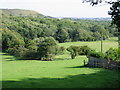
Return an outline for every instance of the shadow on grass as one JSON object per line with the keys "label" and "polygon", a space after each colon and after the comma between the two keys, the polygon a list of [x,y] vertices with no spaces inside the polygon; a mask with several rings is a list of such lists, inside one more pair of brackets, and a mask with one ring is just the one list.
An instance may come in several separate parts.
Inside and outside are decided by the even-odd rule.
{"label": "shadow on grass", "polygon": [[83,65],[84,66],[80,66],[68,67],[64,67],[67,68],[100,68],[98,67],[90,67],[86,65],[85,66]]}
{"label": "shadow on grass", "polygon": [[73,67],[64,67],[67,68],[83,68],[87,67],[88,68],[87,66],[75,66]]}
{"label": "shadow on grass", "polygon": [[[42,61],[39,59],[28,59],[16,57],[7,57],[3,59],[6,61],[22,61],[31,60]],[[56,58],[52,61],[65,60],[70,60],[70,58]]]}
{"label": "shadow on grass", "polygon": [[[10,60],[5,60],[8,61],[22,61],[33,60],[42,61],[38,59],[28,59],[15,57],[16,58],[14,58]],[[5,59],[6,59],[6,58],[5,57]]]}
{"label": "shadow on grass", "polygon": [[28,59],[20,57],[18,57],[5,53],[1,53],[1,55],[7,55],[8,57],[5,56],[1,59],[4,59],[4,61],[18,61],[31,60],[37,60],[41,61],[38,59]]}
{"label": "shadow on grass", "polygon": [[96,73],[88,74],[83,74],[67,76],[64,78],[29,78],[23,79],[19,81],[13,81],[15,80],[7,81],[2,81],[3,88],[120,88],[119,83],[120,83],[119,76],[116,74],[119,74],[120,76],[120,73],[115,72],[107,70],[102,70],[104,71],[100,71]]}
{"label": "shadow on grass", "polygon": [[[11,57],[4,57],[3,59],[6,61],[20,61],[33,60],[42,61],[39,59],[30,59],[26,58],[28,59],[25,58],[17,57],[7,54],[4,53],[0,55],[9,55]],[[54,58],[53,62],[55,59],[55,61],[60,60],[70,60],[70,58]]]}
{"label": "shadow on grass", "polygon": [[53,60],[70,60],[72,58],[56,58]]}

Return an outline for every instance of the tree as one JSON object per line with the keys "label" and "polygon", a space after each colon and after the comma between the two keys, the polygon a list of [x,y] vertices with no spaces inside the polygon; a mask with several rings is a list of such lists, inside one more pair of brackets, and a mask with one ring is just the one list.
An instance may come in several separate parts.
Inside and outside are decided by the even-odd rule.
{"label": "tree", "polygon": [[[99,25],[95,25],[91,27],[91,31],[92,31],[94,36],[98,39],[96,40],[100,40],[101,35],[102,36],[104,40],[108,38],[109,38],[109,32],[103,27],[105,26]],[[95,36],[96,35],[98,34],[98,36]]]}
{"label": "tree", "polygon": [[8,49],[9,48],[10,48],[17,47],[15,48],[20,47],[24,47],[25,43],[23,37],[18,33],[12,30],[6,29],[0,29],[0,30],[2,33],[2,50],[4,51]]}
{"label": "tree", "polygon": [[84,55],[88,56],[88,54],[91,53],[89,52],[93,50],[87,46],[81,46],[78,53],[80,55]]}
{"label": "tree", "polygon": [[67,31],[65,29],[59,28],[55,35],[56,39],[57,40],[61,43],[65,42],[69,40],[69,35]]}
{"label": "tree", "polygon": [[110,10],[109,15],[111,15],[112,19],[112,24],[115,24],[118,30],[118,48],[119,58],[120,56],[120,1],[118,0],[118,1],[113,3],[112,7],[110,8],[111,12]]}
{"label": "tree", "polygon": [[71,37],[72,41],[79,41],[80,37],[80,32],[77,30],[73,30],[71,33]]}
{"label": "tree", "polygon": [[74,58],[78,55],[79,47],[77,46],[71,46],[67,48],[67,51],[69,51],[71,55],[71,58],[74,59],[76,59]]}
{"label": "tree", "polygon": [[112,7],[110,7],[110,12],[109,10],[108,14],[111,15],[112,20],[112,24],[116,25],[116,26],[118,30],[118,49],[119,59],[120,57],[120,0],[115,1],[115,2],[111,0],[112,1],[107,2],[109,1],[101,0],[83,0],[83,2],[91,2],[92,6],[97,5],[99,3],[103,3],[101,2],[105,1],[105,3],[112,4]]}
{"label": "tree", "polygon": [[56,52],[57,44],[56,40],[52,37],[47,37],[44,39],[45,40],[41,42],[38,46],[38,54],[40,59],[43,60],[50,61],[48,60],[53,60],[53,58]]}

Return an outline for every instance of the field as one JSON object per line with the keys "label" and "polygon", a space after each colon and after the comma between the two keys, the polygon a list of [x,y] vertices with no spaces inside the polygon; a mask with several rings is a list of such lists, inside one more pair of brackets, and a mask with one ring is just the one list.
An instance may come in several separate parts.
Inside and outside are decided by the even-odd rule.
{"label": "field", "polygon": [[[75,46],[81,46],[86,45],[93,49],[95,49],[97,51],[101,51],[101,41],[98,41],[94,42],[73,42],[61,43],[60,46],[68,47],[72,45]],[[117,48],[118,44],[117,40],[119,39],[115,37],[112,37],[114,38],[110,38],[109,40],[104,40],[103,43],[103,52],[104,52],[110,48]]]}
{"label": "field", "polygon": [[[84,67],[83,64],[83,60],[86,60],[87,62],[87,58],[84,56],[77,56],[76,59],[72,60],[69,55],[70,54],[66,53],[63,55],[58,55],[56,56],[54,61],[48,61],[30,60],[20,60],[16,58],[5,53],[1,53],[2,57],[2,68],[3,66],[2,73],[2,84],[3,88],[118,88],[119,86],[119,82],[120,72],[117,71],[104,69],[100,68],[96,68]],[[98,41],[96,42],[79,42],[61,43],[60,46],[64,46],[67,47],[71,45],[83,45],[85,44],[91,46],[93,49],[95,46],[96,50],[100,51],[99,50],[99,47],[96,45],[99,45],[100,42]],[[117,47],[117,45],[116,38],[112,38],[112,39],[104,41],[104,45],[108,45],[106,46],[104,46],[104,51],[111,47]]]}

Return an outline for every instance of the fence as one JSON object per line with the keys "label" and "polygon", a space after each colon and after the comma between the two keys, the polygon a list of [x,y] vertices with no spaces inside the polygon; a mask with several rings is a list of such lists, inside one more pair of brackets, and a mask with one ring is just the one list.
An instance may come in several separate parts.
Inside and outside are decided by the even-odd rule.
{"label": "fence", "polygon": [[[109,59],[102,59],[90,56],[89,55],[87,66],[94,67],[99,67],[103,68],[112,69],[120,70],[120,62],[113,61],[108,58]],[[86,62],[84,60],[84,66]]]}

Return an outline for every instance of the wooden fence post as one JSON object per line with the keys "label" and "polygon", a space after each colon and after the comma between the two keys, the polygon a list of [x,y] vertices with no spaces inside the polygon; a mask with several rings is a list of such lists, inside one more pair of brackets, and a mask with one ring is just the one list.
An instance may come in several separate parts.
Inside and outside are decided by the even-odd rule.
{"label": "wooden fence post", "polygon": [[110,59],[111,58],[107,57],[107,67],[109,70],[110,66]]}

